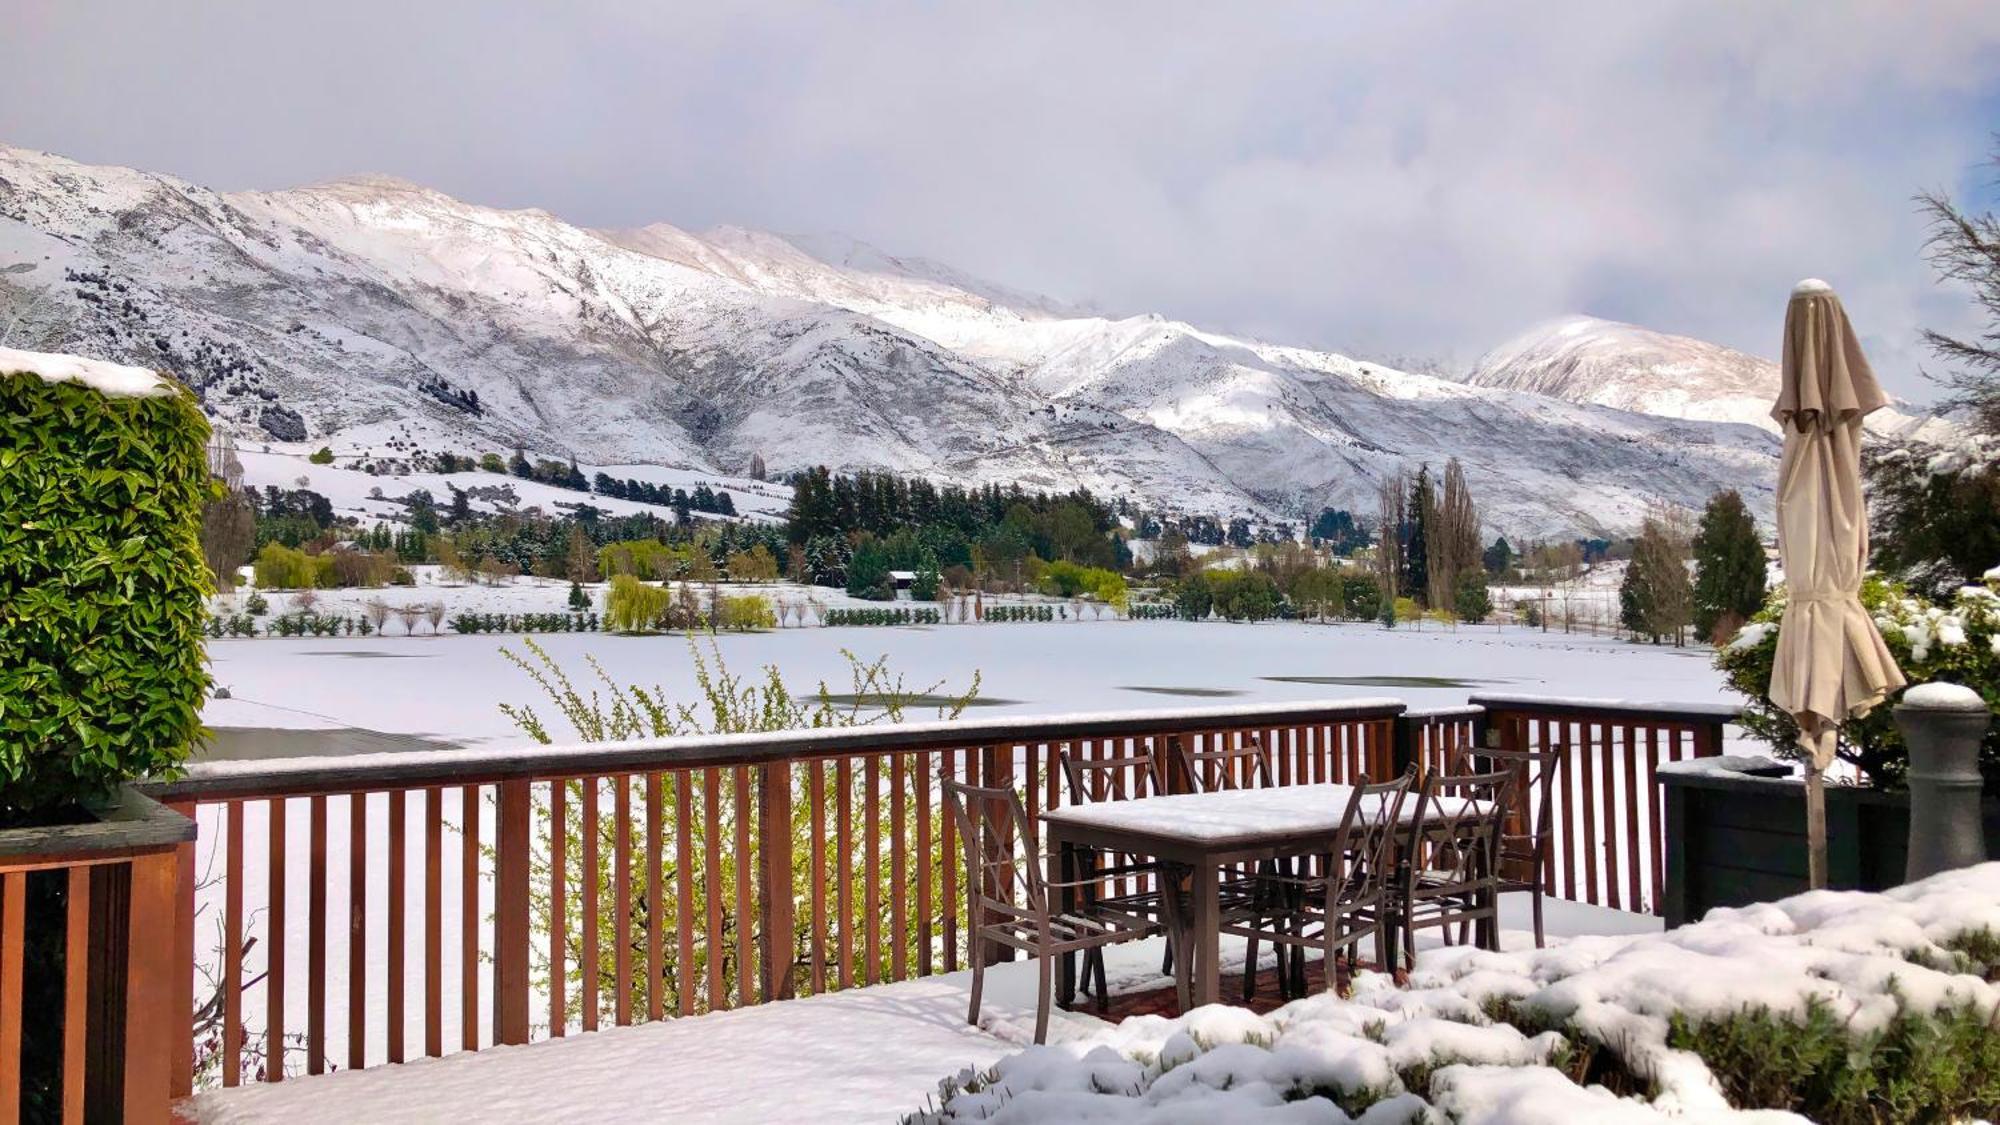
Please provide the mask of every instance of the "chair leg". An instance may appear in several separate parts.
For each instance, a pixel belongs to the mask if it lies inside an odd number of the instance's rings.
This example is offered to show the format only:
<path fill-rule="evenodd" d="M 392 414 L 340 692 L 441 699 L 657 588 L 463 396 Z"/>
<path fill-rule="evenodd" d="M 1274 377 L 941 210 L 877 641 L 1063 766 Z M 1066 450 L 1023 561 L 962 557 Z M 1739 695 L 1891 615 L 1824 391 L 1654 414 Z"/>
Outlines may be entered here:
<path fill-rule="evenodd" d="M 983 986 L 984 965 L 975 940 L 972 957 L 972 982 L 968 1015 L 968 1023 L 976 1027 L 979 1023 Z"/>
<path fill-rule="evenodd" d="M 1044 951 L 1038 958 L 1037 1017 L 1034 1044 L 1045 1044 L 1050 1016 L 1051 1003 L 1052 965 L 1053 957 Z"/>
<path fill-rule="evenodd" d="M 1096 1001 L 1097 1009 L 1100 1014 L 1108 1013 L 1109 1005 L 1105 963 L 1103 948 L 1095 949 L 1094 965 L 1096 988 Z"/>
<path fill-rule="evenodd" d="M 1532 907 L 1533 927 L 1536 949 L 1545 948 L 1544 916 L 1543 911 L 1543 892 L 1538 882 L 1532 889 Z"/>
<path fill-rule="evenodd" d="M 1164 947 L 1161 974 L 1166 976 L 1174 971 L 1175 953 L 1172 935 L 1168 935 L 1164 941 Z"/>
<path fill-rule="evenodd" d="M 1245 1002 L 1251 1000 L 1255 993 L 1257 976 L 1259 969 L 1258 938 L 1252 937 L 1247 940 L 1243 974 L 1242 995 Z"/>

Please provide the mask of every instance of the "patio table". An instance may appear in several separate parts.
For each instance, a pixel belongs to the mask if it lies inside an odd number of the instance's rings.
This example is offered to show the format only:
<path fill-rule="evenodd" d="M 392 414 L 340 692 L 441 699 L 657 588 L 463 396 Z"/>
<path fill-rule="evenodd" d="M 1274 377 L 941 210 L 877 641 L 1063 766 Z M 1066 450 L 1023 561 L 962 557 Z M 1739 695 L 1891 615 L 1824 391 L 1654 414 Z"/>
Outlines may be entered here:
<path fill-rule="evenodd" d="M 1191 869 L 1191 995 L 1195 1006 L 1218 1002 L 1220 995 L 1220 948 L 1219 869 L 1225 866 L 1324 852 L 1338 829 L 1353 789 L 1341 784 L 1314 784 L 1271 788 L 1229 790 L 1074 805 L 1044 812 L 1040 818 L 1047 834 L 1052 881 L 1071 882 L 1081 874 L 1078 852 L 1088 849 L 1140 855 Z M 1075 954 L 1064 954 L 1059 974 L 1057 1000 L 1065 1009 L 1075 1002 Z M 1077 888 L 1062 889 L 1062 910 L 1076 908 Z M 1400 811 L 1404 823 L 1415 816 L 1415 800 L 1407 800 Z M 1481 934 L 1483 945 L 1492 935 Z"/>

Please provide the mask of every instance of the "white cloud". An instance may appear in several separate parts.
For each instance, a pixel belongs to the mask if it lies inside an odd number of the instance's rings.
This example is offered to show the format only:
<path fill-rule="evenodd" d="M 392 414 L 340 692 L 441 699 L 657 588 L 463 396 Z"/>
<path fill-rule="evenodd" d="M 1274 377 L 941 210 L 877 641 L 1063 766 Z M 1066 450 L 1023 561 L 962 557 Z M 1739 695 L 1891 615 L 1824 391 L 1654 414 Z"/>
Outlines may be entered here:
<path fill-rule="evenodd" d="M 895 251 L 923 253 L 1017 285 L 1294 341 L 1463 360 L 1529 323 L 1569 311 L 1591 311 L 1772 354 L 1790 283 L 1809 274 L 1836 281 L 1891 386 L 1919 397 L 1917 327 L 1963 328 L 1965 302 L 1932 286 L 1910 197 L 1918 188 L 1957 184 L 1984 155 L 2000 91 L 2000 23 L 1989 1 L 1920 4 L 1455 5 L 811 4 L 761 8 L 493 5 L 204 6 L 193 15 L 136 4 L 32 3 L 0 51 L 11 89 L 38 93 L 0 103 L 0 137 L 80 157 L 161 168 L 225 187 L 273 186 L 365 169 L 389 170 L 480 201 L 545 208 L 594 225 L 735 223 L 785 230 L 846 231 Z"/>

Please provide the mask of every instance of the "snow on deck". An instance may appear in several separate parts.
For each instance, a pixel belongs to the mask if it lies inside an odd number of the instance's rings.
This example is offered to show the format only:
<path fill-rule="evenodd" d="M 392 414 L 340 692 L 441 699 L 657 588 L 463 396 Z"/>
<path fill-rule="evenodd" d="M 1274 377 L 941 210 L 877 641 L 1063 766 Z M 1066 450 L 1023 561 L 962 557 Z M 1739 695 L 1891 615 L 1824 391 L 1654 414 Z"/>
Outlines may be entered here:
<path fill-rule="evenodd" d="M 194 1119 L 207 1125 L 432 1122 L 547 1123 L 658 1119 L 680 1123 L 791 1120 L 834 1122 L 890 1122 L 935 1098 L 938 1080 L 969 1067 L 983 1070 L 1032 1039 L 1035 965 L 1020 960 L 988 970 L 981 1028 L 965 1023 L 970 974 L 963 972 L 706 1015 L 368 1069 L 200 1094 L 189 1104 Z M 1556 937 L 1657 932 L 1659 919 L 1552 899 L 1548 904 L 1548 932 Z M 1107 949 L 1107 979 L 1113 994 L 1161 987 L 1160 946 L 1156 939 Z M 1056 1009 L 1049 1030 L 1052 1044 L 1101 1036 L 1111 1026 L 1089 1014 Z M 1503 948 L 1532 948 L 1526 895 L 1502 896 Z M 1224 939 L 1224 971 L 1241 972 L 1241 939 Z"/>

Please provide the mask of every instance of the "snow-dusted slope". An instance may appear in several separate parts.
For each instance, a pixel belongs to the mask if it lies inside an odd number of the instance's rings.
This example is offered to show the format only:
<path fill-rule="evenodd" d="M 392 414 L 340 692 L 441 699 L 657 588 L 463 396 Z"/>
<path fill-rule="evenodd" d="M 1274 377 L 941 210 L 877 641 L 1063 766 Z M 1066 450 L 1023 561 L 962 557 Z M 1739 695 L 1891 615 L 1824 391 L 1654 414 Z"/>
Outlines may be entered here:
<path fill-rule="evenodd" d="M 398 180 L 367 176 L 287 191 L 219 194 L 177 180 L 0 146 L 0 331 L 18 314 L 39 338 L 15 341 L 174 370 L 199 387 L 213 416 L 249 439 L 340 440 L 358 452 L 527 448 L 529 453 L 737 474 L 758 453 L 774 473 L 817 463 L 1056 489 L 1083 487 L 1171 510 L 1306 517 L 1325 504 L 1368 510 L 1381 473 L 1460 456 L 1491 526 L 1515 536 L 1628 529 L 1651 498 L 1697 503 L 1718 487 L 1740 487 L 1756 508 L 1767 508 L 1775 442 L 1763 432 L 1574 404 L 1524 390 L 1462 385 L 1313 351 L 1227 337 L 1154 316 L 1109 319 L 845 240 L 788 238 L 729 228 L 698 235 L 661 224 L 619 233 L 583 230 L 541 211 L 494 211 Z"/>
<path fill-rule="evenodd" d="M 1465 379 L 1469 384 L 1525 391 L 1571 401 L 1678 418 L 1742 423 L 1777 430 L 1768 417 L 1780 380 L 1776 362 L 1696 339 L 1655 332 L 1632 325 L 1585 316 L 1571 316 L 1537 326 L 1482 356 Z"/>

